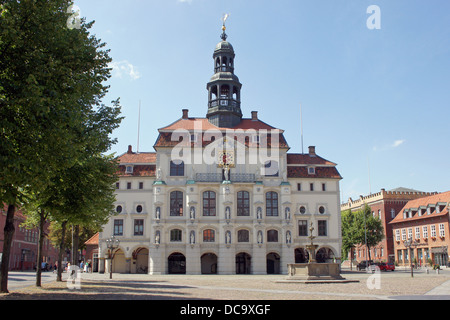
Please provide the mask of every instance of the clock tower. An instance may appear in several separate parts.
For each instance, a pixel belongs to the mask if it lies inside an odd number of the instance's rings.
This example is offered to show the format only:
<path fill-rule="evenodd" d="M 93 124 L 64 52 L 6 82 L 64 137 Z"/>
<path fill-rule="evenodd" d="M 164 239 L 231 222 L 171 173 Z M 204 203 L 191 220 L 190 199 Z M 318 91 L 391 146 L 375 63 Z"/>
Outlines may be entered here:
<path fill-rule="evenodd" d="M 210 123 L 218 127 L 226 128 L 230 128 L 234 127 L 240 123 L 242 119 L 241 104 L 241 99 L 240 94 L 242 86 L 238 78 L 234 73 L 234 63 L 235 55 L 233 47 L 227 40 L 225 21 L 223 27 L 223 32 L 221 36 L 222 41 L 216 46 L 213 57 L 214 59 L 214 74 L 207 85 L 208 95 L 208 110 L 207 117 Z"/>

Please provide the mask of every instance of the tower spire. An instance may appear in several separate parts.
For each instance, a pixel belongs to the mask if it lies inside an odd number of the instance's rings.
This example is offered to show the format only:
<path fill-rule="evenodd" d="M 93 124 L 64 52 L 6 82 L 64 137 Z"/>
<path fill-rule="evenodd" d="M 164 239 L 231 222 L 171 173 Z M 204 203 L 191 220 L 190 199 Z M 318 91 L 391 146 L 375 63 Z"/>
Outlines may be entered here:
<path fill-rule="evenodd" d="M 223 24 L 222 28 L 223 34 L 222 32 L 221 39 L 224 41 L 226 41 L 228 37 L 226 33 L 225 34 L 226 28 L 226 22 L 229 17 L 229 14 L 224 14 L 223 19 L 222 17 Z"/>
<path fill-rule="evenodd" d="M 223 32 L 221 36 L 222 41 L 216 46 L 213 57 L 214 61 L 214 74 L 207 86 L 208 94 L 208 110 L 207 117 L 209 122 L 219 127 L 226 127 L 231 128 L 240 123 L 242 118 L 240 93 L 242 86 L 238 78 L 234 73 L 234 65 L 235 53 L 231 44 L 226 41 L 227 37 L 226 32 L 226 24 L 229 14 L 225 14 L 222 19 L 223 23 L 222 30 Z"/>

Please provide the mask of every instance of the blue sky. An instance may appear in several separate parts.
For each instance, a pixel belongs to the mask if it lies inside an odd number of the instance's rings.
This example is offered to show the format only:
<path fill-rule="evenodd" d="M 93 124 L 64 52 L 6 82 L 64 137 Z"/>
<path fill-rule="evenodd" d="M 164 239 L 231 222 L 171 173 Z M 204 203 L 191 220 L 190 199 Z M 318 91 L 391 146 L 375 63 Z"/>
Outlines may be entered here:
<path fill-rule="evenodd" d="M 119 141 L 111 151 L 121 155 L 131 144 L 136 151 L 139 100 L 141 104 L 140 152 L 152 151 L 158 129 L 179 119 L 183 108 L 190 109 L 190 116 L 205 117 L 207 110 L 207 83 L 213 74 L 213 50 L 220 40 L 222 15 L 228 12 L 227 33 L 236 53 L 235 72 L 243 85 L 241 96 L 244 117 L 251 117 L 251 111 L 259 111 L 259 119 L 283 130 L 293 153 L 301 153 L 300 104 L 303 110 L 304 149 L 313 144 L 319 155 L 338 164 L 338 169 L 344 178 L 341 182 L 341 201 L 400 186 L 425 191 L 450 191 L 450 2 L 442 0 L 369 0 L 276 0 L 125 0 L 74 0 L 84 18 L 97 21 L 91 32 L 108 44 L 114 63 L 113 77 L 109 81 L 111 87 L 105 103 L 120 97 L 125 120 L 114 134 Z M 366 22 L 372 15 L 366 11 L 370 5 L 378 5 L 381 15 L 381 29 L 369 29 Z"/>

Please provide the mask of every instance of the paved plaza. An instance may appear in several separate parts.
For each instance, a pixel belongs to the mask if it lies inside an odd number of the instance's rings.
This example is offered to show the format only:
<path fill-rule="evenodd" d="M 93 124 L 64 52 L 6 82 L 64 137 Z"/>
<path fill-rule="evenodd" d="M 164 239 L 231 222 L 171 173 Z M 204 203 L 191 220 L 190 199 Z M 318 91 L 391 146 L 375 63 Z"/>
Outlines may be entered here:
<path fill-rule="evenodd" d="M 293 283 L 283 283 L 278 281 L 286 279 L 284 275 L 195 275 L 159 275 L 127 274 L 113 274 L 113 279 L 109 280 L 109 274 L 81 273 L 78 281 L 68 285 L 67 281 L 56 283 L 56 275 L 46 274 L 42 288 L 36 288 L 30 281 L 33 273 L 10 273 L 10 294 L 0 294 L 0 300 L 46 300 L 50 299 L 69 300 L 211 300 L 365 300 L 450 300 L 450 269 L 441 270 L 439 274 L 431 270 L 427 273 L 423 270 L 415 271 L 412 279 L 409 270 L 401 270 L 371 274 L 356 271 L 344 270 L 342 274 L 344 278 L 356 281 L 348 283 L 325 283 L 315 284 Z M 13 281 L 20 279 L 21 275 L 27 277 L 29 282 Z M 68 275 L 64 274 L 64 281 Z"/>

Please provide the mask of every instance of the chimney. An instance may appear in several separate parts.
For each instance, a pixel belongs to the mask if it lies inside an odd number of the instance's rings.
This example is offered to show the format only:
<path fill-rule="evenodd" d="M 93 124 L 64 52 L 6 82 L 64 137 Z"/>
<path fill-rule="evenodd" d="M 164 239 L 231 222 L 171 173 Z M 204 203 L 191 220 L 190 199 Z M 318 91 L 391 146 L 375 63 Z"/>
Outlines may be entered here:
<path fill-rule="evenodd" d="M 315 147 L 316 146 L 310 146 L 309 149 L 309 155 L 312 156 L 316 156 Z"/>
<path fill-rule="evenodd" d="M 182 110 L 183 114 L 182 119 L 187 120 L 189 116 L 189 111 L 188 109 L 184 109 Z"/>
<path fill-rule="evenodd" d="M 258 121 L 258 113 L 257 111 L 253 111 L 251 112 L 252 116 L 252 121 Z"/>
<path fill-rule="evenodd" d="M 132 154 L 133 153 L 132 149 L 132 145 L 129 145 L 128 148 L 127 154 Z"/>

